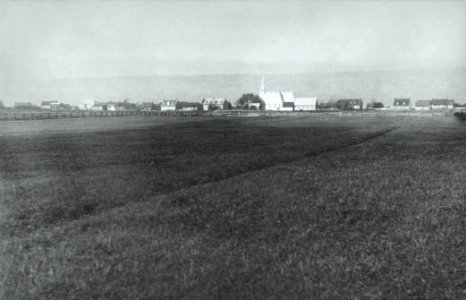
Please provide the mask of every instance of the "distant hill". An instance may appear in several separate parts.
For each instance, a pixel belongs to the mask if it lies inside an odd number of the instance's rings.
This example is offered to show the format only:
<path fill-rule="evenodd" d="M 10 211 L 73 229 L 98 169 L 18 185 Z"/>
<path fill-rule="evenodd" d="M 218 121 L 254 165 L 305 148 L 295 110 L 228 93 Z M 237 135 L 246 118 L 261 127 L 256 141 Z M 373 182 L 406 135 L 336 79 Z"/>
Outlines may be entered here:
<path fill-rule="evenodd" d="M 98 101 L 121 101 L 127 98 L 132 102 L 159 102 L 165 99 L 175 99 L 198 102 L 207 97 L 224 97 L 235 102 L 243 93 L 257 93 L 260 85 L 261 75 L 240 74 L 238 75 L 207 75 L 130 77 L 42 80 L 26 82 L 0 82 L 0 97 L 6 105 L 10 106 L 16 101 L 30 101 L 34 103 L 39 103 L 44 100 L 55 99 L 74 105 L 78 105 L 86 99 L 94 99 Z M 365 104 L 373 99 L 382 102 L 386 105 L 391 105 L 394 97 L 408 97 L 412 99 L 452 98 L 461 103 L 466 102 L 466 67 L 443 68 L 379 71 L 321 72 L 297 74 L 281 74 L 265 75 L 266 85 L 266 90 L 293 90 L 296 96 L 318 96 L 320 101 L 342 98 L 363 98 Z"/>

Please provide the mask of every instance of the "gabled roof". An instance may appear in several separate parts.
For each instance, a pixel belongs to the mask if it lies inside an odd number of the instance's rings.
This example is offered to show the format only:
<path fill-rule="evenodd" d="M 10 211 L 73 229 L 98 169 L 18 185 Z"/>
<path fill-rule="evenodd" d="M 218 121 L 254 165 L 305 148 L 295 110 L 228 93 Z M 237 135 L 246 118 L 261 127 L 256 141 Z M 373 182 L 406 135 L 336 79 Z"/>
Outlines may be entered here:
<path fill-rule="evenodd" d="M 393 105 L 396 106 L 409 106 L 410 104 L 410 98 L 395 98 L 394 101 Z"/>
<path fill-rule="evenodd" d="M 32 103 L 30 102 L 15 102 L 15 104 L 13 105 L 18 106 L 32 106 Z"/>
<path fill-rule="evenodd" d="M 317 102 L 317 97 L 297 97 L 299 98 L 295 98 L 295 105 L 298 106 L 316 106 Z"/>
<path fill-rule="evenodd" d="M 176 103 L 179 101 L 175 100 L 163 100 L 161 104 L 163 106 L 176 106 Z"/>
<path fill-rule="evenodd" d="M 444 99 L 433 99 L 432 101 L 432 105 L 454 105 L 454 100 Z"/>
<path fill-rule="evenodd" d="M 43 101 L 41 102 L 41 106 L 48 106 L 52 104 L 59 104 L 59 102 L 54 100 L 50 101 Z"/>
<path fill-rule="evenodd" d="M 418 100 L 415 102 L 415 106 L 418 107 L 429 107 L 431 104 L 431 100 Z"/>
<path fill-rule="evenodd" d="M 218 105 L 223 105 L 223 104 L 228 101 L 224 98 L 206 98 L 203 102 L 203 104 L 206 104 L 211 105 L 209 104 Z"/>
<path fill-rule="evenodd" d="M 293 92 L 291 91 L 284 91 L 286 92 L 281 92 L 282 98 L 284 103 L 285 102 L 293 102 L 295 101 L 295 97 Z"/>
<path fill-rule="evenodd" d="M 266 106 L 275 105 L 282 105 L 283 103 L 283 101 L 282 96 L 280 92 L 267 92 L 259 94 L 259 96 L 264 102 Z"/>
<path fill-rule="evenodd" d="M 361 105 L 362 103 L 362 99 L 360 98 L 348 98 L 344 99 L 341 99 L 336 102 L 344 102 L 348 103 L 352 105 Z"/>
<path fill-rule="evenodd" d="M 94 105 L 95 107 L 99 107 L 102 106 L 102 107 L 108 104 L 105 102 L 99 102 L 95 101 Z"/>

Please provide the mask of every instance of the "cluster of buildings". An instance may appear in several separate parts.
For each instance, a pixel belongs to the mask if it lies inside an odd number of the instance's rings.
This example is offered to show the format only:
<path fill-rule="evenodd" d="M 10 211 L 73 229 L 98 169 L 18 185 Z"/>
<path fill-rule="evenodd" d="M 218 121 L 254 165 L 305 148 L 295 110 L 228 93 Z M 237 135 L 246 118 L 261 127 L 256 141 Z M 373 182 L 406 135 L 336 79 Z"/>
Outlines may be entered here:
<path fill-rule="evenodd" d="M 76 109 L 94 111 L 126 111 L 130 110 L 149 111 L 203 111 L 224 110 L 233 109 L 233 104 L 225 98 L 206 98 L 199 102 L 187 102 L 174 99 L 163 100 L 159 103 L 149 102 L 144 102 L 140 104 L 131 103 L 126 100 L 122 102 L 100 102 L 92 100 L 86 100 L 78 107 L 74 107 L 55 100 L 49 101 L 42 101 L 39 107 L 28 102 L 17 102 L 14 107 L 15 109 L 26 110 L 71 110 Z M 242 98 L 238 100 L 237 107 L 250 109 L 278 111 L 300 111 L 331 110 L 362 110 L 364 104 L 362 98 L 348 98 L 319 103 L 318 98 L 314 96 L 296 97 L 293 91 L 267 91 L 265 87 L 265 81 L 263 75 L 258 95 L 248 94 L 246 95 L 253 96 L 246 99 Z M 455 108 L 455 101 L 450 99 L 442 99 L 418 100 L 413 103 L 410 98 L 395 98 L 392 106 L 386 107 L 380 102 L 375 102 L 367 103 L 366 109 L 402 110 L 402 111 L 415 110 L 423 111 L 436 110 L 446 110 Z M 247 103 L 243 106 L 245 100 Z"/>
<path fill-rule="evenodd" d="M 261 87 L 260 86 L 259 96 L 263 102 L 265 110 L 290 111 L 311 111 L 317 109 L 317 97 L 295 97 L 293 91 L 266 91 L 265 87 L 264 76 L 262 76 Z"/>
<path fill-rule="evenodd" d="M 400 110 L 410 110 L 412 109 L 420 111 L 441 110 L 453 109 L 455 105 L 455 101 L 450 99 L 441 99 L 423 100 L 419 100 L 415 101 L 413 106 L 410 98 L 394 98 L 393 109 Z"/>

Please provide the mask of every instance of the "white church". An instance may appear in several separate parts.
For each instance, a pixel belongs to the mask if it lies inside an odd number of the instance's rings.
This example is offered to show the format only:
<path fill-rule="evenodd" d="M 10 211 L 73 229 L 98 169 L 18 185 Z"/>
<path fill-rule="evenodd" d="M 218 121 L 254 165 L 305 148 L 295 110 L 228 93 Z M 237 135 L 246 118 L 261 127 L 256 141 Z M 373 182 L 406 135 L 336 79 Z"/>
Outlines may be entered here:
<path fill-rule="evenodd" d="M 317 109 L 317 97 L 307 97 L 295 98 L 293 91 L 289 91 L 269 92 L 265 90 L 265 84 L 264 77 L 262 74 L 261 88 L 260 86 L 259 96 L 264 103 L 264 110 L 289 111 L 309 111 Z"/>

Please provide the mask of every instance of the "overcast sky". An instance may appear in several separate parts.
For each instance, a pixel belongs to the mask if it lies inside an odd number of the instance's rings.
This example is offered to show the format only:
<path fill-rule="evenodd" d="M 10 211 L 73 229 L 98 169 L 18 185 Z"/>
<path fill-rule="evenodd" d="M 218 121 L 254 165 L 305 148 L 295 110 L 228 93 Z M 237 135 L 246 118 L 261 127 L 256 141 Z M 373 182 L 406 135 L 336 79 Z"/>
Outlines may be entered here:
<path fill-rule="evenodd" d="M 110 1 L 94 2 L 54 1 L 22 2 L 0 2 L 0 80 L 26 80 L 30 79 L 154 75 L 257 72 L 263 69 L 286 72 L 320 71 L 327 69 L 376 69 L 466 65 L 466 2 L 440 1 L 392 1 L 362 2 L 269 1 L 247 2 L 242 1 L 136 2 Z"/>

